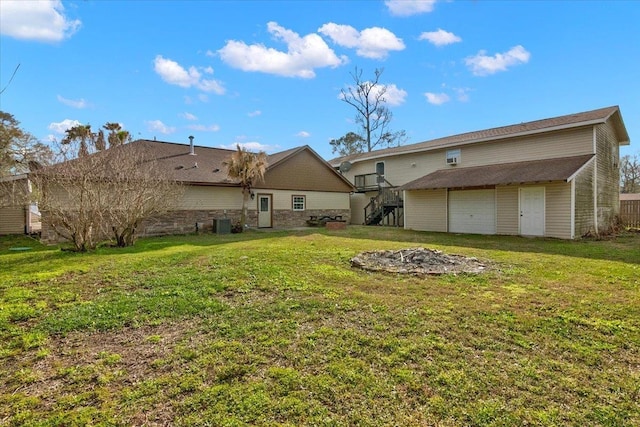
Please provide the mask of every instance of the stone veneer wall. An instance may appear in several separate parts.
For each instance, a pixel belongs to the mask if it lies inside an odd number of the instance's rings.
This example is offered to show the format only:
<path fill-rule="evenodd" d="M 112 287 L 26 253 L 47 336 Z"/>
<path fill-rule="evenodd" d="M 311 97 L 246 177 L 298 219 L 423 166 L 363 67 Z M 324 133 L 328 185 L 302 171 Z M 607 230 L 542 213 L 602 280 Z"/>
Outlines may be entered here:
<path fill-rule="evenodd" d="M 183 234 L 188 234 L 197 232 L 212 232 L 214 219 L 229 218 L 232 224 L 239 221 L 241 213 L 239 209 L 237 210 L 214 210 L 187 210 L 173 211 L 168 214 L 146 220 L 138 227 L 138 237 Z M 345 222 L 350 224 L 350 209 L 332 209 L 324 210 L 316 209 L 303 211 L 281 210 L 274 210 L 272 224 L 274 228 L 307 227 L 306 221 L 313 215 L 320 217 L 325 215 L 334 217 L 340 215 Z M 43 213 L 41 239 L 43 243 L 50 244 L 60 243 L 62 241 L 49 225 L 46 219 L 46 214 Z M 257 227 L 257 210 L 248 210 L 247 221 L 250 227 Z"/>
<path fill-rule="evenodd" d="M 307 220 L 309 220 L 311 216 L 316 216 L 320 217 L 325 216 L 329 216 L 333 217 L 341 215 L 343 220 L 348 224 L 350 221 L 350 209 L 329 209 L 325 210 L 317 209 L 312 210 L 299 211 L 285 210 L 273 210 L 273 226 L 278 228 L 301 227 L 307 226 Z"/>

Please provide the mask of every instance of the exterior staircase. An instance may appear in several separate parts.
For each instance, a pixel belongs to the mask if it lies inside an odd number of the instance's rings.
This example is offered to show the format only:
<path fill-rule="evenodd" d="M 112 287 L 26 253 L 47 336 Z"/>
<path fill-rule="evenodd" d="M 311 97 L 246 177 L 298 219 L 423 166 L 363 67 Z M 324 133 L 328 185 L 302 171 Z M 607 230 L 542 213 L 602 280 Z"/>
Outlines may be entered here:
<path fill-rule="evenodd" d="M 389 225 L 398 226 L 402 225 L 403 205 L 403 199 L 400 191 L 395 189 L 397 187 L 384 186 L 380 186 L 377 195 L 371 198 L 370 202 L 365 208 L 365 225 Z"/>

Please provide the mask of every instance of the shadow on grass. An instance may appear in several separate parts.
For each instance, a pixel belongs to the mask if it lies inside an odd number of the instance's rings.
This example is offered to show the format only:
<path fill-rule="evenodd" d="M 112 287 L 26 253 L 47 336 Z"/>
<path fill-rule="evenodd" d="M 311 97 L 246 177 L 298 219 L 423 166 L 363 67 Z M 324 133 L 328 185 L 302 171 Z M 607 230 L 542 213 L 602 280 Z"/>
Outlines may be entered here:
<path fill-rule="evenodd" d="M 561 255 L 581 258 L 594 259 L 640 264 L 640 233 L 633 233 L 625 232 L 613 237 L 602 239 L 593 239 L 567 240 L 547 238 L 532 238 L 517 236 L 480 235 L 468 234 L 458 234 L 414 231 L 388 227 L 376 227 L 352 226 L 347 236 L 351 238 L 391 241 L 405 241 L 427 246 L 428 245 L 452 246 L 478 249 Z"/>
<path fill-rule="evenodd" d="M 595 239 L 567 240 L 544 238 L 528 238 L 516 236 L 457 234 L 415 231 L 392 227 L 377 227 L 352 225 L 345 230 L 334 231 L 316 227 L 276 230 L 278 229 L 259 230 L 251 229 L 242 233 L 221 235 L 208 233 L 201 234 L 161 236 L 139 239 L 134 246 L 122 248 L 103 246 L 91 253 L 103 254 L 113 256 L 146 253 L 163 250 L 180 246 L 207 247 L 247 241 L 266 240 L 284 237 L 306 236 L 317 234 L 348 239 L 383 241 L 406 242 L 416 246 L 437 245 L 480 249 L 569 256 L 590 259 L 597 259 L 629 263 L 640 264 L 640 233 L 622 233 L 614 237 L 599 240 Z M 0 259 L 7 254 L 16 254 L 9 248 L 19 246 L 30 246 L 32 250 L 21 252 L 25 255 L 14 260 L 4 259 L 3 263 L 6 267 L 18 263 L 29 262 L 31 252 L 37 258 L 52 256 L 56 258 L 68 256 L 83 256 L 69 251 L 60 256 L 61 246 L 46 246 L 33 239 L 23 236 L 0 237 Z M 371 250 L 378 249 L 373 245 Z M 43 251 L 50 252 L 45 255 Z"/>

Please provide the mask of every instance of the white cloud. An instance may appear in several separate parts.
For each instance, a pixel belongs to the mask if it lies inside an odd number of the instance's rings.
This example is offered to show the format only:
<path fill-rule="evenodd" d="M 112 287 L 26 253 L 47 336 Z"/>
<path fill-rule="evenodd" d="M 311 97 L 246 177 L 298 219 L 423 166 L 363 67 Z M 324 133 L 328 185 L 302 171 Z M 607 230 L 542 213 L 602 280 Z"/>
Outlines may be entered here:
<path fill-rule="evenodd" d="M 190 121 L 194 121 L 198 120 L 197 116 L 187 112 L 185 112 L 180 114 L 179 115 L 179 116 L 185 119 Z"/>
<path fill-rule="evenodd" d="M 148 131 L 153 132 L 158 132 L 164 134 L 170 134 L 175 132 L 176 128 L 165 125 L 162 121 L 158 120 L 155 120 L 151 121 L 147 121 L 145 122 L 147 126 Z"/>
<path fill-rule="evenodd" d="M 82 21 L 69 19 L 64 12 L 64 7 L 60 0 L 43 1 L 4 0 L 0 2 L 0 33 L 17 39 L 30 40 L 45 42 L 58 42 L 70 37 L 80 28 Z"/>
<path fill-rule="evenodd" d="M 445 93 L 441 93 L 435 94 L 437 93 L 426 92 L 425 95 L 429 103 L 435 105 L 440 105 L 450 101 L 450 97 L 446 94 Z"/>
<path fill-rule="evenodd" d="M 197 131 L 208 132 L 216 132 L 220 130 L 220 126 L 216 124 L 210 125 L 208 126 L 199 124 L 197 125 L 191 125 L 187 126 L 189 129 Z"/>
<path fill-rule="evenodd" d="M 468 88 L 453 88 L 456 93 L 458 101 L 462 102 L 466 102 L 469 101 L 469 92 L 472 90 Z"/>
<path fill-rule="evenodd" d="M 436 46 L 443 46 L 463 41 L 460 37 L 451 32 L 440 29 L 436 31 L 430 32 L 424 32 L 419 36 L 419 40 L 427 40 Z"/>
<path fill-rule="evenodd" d="M 256 111 L 249 112 L 248 115 L 250 117 L 256 117 L 261 115 L 263 113 L 259 110 L 254 110 Z"/>
<path fill-rule="evenodd" d="M 232 67 L 245 71 L 260 72 L 288 77 L 315 78 L 315 68 L 330 67 L 335 68 L 348 62 L 346 57 L 338 57 L 319 35 L 311 34 L 301 37 L 296 33 L 280 26 L 275 22 L 268 22 L 267 27 L 268 31 L 278 40 L 285 42 L 287 46 L 286 52 L 267 47 L 262 44 L 248 45 L 241 41 L 229 40 L 224 47 L 217 51 L 223 62 Z"/>
<path fill-rule="evenodd" d="M 389 105 L 395 106 L 400 105 L 404 102 L 408 94 L 405 90 L 398 88 L 395 84 L 385 85 L 386 89 L 386 92 L 384 96 L 386 101 Z"/>
<path fill-rule="evenodd" d="M 48 129 L 55 133 L 59 135 L 64 135 L 66 130 L 81 124 L 78 120 L 66 119 L 60 122 L 53 122 L 49 124 Z"/>
<path fill-rule="evenodd" d="M 205 94 L 199 94 L 198 96 L 198 100 L 201 102 L 205 103 L 209 102 L 209 97 Z"/>
<path fill-rule="evenodd" d="M 356 48 L 356 52 L 359 56 L 374 59 L 383 59 L 387 57 L 390 51 L 400 51 L 406 49 L 403 41 L 390 31 L 384 28 L 376 27 L 367 28 L 359 32 L 354 28 L 348 25 L 341 25 L 333 23 L 327 23 L 318 29 L 318 32 L 328 37 L 335 43 L 341 46 L 349 48 Z"/>
<path fill-rule="evenodd" d="M 238 141 L 228 145 L 219 145 L 219 148 L 234 150 L 236 150 L 238 145 L 247 150 L 251 152 L 258 152 L 262 151 L 267 152 L 272 152 L 278 148 L 278 146 L 274 146 L 268 145 L 253 141 L 247 142 Z"/>
<path fill-rule="evenodd" d="M 409 16 L 417 14 L 426 13 L 433 11 L 436 0 L 388 0 L 384 2 L 392 15 L 399 16 Z"/>
<path fill-rule="evenodd" d="M 189 88 L 193 87 L 206 92 L 212 92 L 221 95 L 225 93 L 225 89 L 220 81 L 212 79 L 203 79 L 201 73 L 196 67 L 192 66 L 187 70 L 175 61 L 170 59 L 166 59 L 161 55 L 157 55 L 154 61 L 154 70 L 165 82 L 185 88 Z M 205 74 L 210 67 L 203 69 Z"/>
<path fill-rule="evenodd" d="M 75 100 L 67 99 L 59 95 L 57 95 L 57 97 L 58 101 L 65 105 L 75 108 L 79 109 L 83 109 L 88 107 L 88 103 L 83 99 Z"/>
<path fill-rule="evenodd" d="M 477 55 L 466 58 L 465 63 L 471 70 L 474 75 L 481 76 L 489 75 L 501 71 L 506 71 L 508 67 L 526 63 L 529 61 L 531 54 L 522 45 L 518 45 L 503 53 L 498 53 L 493 56 L 487 56 L 485 51 L 480 51 Z"/>
<path fill-rule="evenodd" d="M 399 88 L 394 84 L 385 85 L 379 84 L 370 90 L 369 97 L 372 102 L 378 95 L 382 90 L 386 90 L 383 96 L 385 103 L 386 103 L 392 106 L 396 106 L 401 105 L 405 101 L 408 94 L 405 90 Z M 367 81 L 362 83 L 362 85 L 371 85 L 372 83 Z M 338 96 L 339 99 L 343 99 L 342 91 Z M 351 88 L 354 93 L 356 92 L 356 88 Z M 347 91 L 348 93 L 349 89 L 348 87 Z"/>
<path fill-rule="evenodd" d="M 304 131 L 299 131 L 295 136 L 303 138 L 308 138 L 312 135 L 308 132 Z"/>

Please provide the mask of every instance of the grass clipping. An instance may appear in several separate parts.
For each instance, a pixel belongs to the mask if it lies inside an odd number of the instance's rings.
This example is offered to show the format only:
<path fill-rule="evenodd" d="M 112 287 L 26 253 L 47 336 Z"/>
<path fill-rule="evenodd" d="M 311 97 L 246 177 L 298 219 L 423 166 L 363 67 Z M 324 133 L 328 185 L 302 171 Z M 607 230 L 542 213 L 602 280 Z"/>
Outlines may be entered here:
<path fill-rule="evenodd" d="M 474 257 L 467 257 L 459 255 L 452 255 L 446 254 L 441 251 L 419 247 L 399 250 L 383 250 L 363 252 L 351 259 L 351 266 L 369 271 L 384 272 L 422 276 L 465 273 L 470 274 L 479 274 L 489 269 L 488 265 Z"/>

